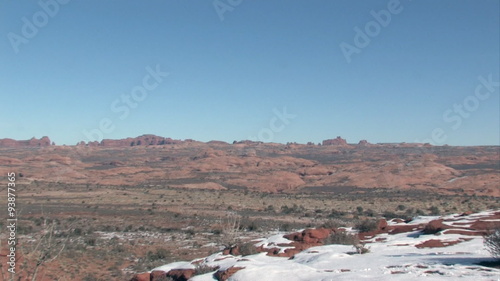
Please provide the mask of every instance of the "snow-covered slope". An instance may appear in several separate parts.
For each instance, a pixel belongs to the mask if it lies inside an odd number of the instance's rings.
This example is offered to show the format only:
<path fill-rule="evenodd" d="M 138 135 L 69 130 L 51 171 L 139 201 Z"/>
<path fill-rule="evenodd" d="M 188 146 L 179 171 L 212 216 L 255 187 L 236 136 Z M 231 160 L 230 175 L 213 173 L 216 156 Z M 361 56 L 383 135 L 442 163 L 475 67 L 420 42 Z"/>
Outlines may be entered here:
<path fill-rule="evenodd" d="M 479 226 L 487 228 L 500 226 L 500 210 L 465 215 L 451 215 L 443 217 L 419 217 L 409 223 L 389 221 L 386 233 L 378 233 L 368 240 L 366 245 L 370 248 L 370 252 L 365 254 L 356 254 L 352 246 L 346 245 L 327 245 L 312 247 L 298 253 L 291 257 L 270 256 L 265 252 L 243 257 L 217 253 L 206 258 L 193 261 L 194 264 L 218 268 L 218 276 L 211 272 L 201 275 L 193 276 L 188 280 L 197 281 L 229 280 L 234 281 L 285 281 L 371 280 L 500 280 L 500 270 L 478 265 L 480 261 L 494 261 L 483 245 L 483 237 L 477 234 Z M 256 246 L 263 246 L 260 248 L 281 247 L 285 250 L 292 247 L 292 241 L 285 239 L 282 234 L 255 241 Z M 435 219 L 440 219 L 444 229 L 434 234 L 423 234 L 422 229 Z M 182 268 L 190 268 L 189 263 L 177 263 L 158 268 L 152 271 L 171 270 L 180 264 Z M 394 231 L 400 226 L 410 230 L 405 232 Z M 477 235 L 471 235 L 466 231 L 472 231 Z"/>

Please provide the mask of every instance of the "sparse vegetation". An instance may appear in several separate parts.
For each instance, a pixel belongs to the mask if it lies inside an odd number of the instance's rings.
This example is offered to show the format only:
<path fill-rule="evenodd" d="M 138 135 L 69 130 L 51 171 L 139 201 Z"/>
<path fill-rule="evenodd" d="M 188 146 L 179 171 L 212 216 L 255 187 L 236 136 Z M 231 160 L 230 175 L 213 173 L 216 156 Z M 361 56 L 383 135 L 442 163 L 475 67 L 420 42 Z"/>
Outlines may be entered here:
<path fill-rule="evenodd" d="M 356 229 L 360 232 L 368 232 L 376 230 L 377 226 L 377 222 L 375 220 L 371 220 L 365 219 L 367 220 L 363 220 L 357 223 L 354 227 Z"/>
<path fill-rule="evenodd" d="M 164 260 L 170 256 L 170 252 L 164 248 L 157 248 L 154 252 L 152 251 L 148 251 L 146 258 L 151 261 Z"/>
<path fill-rule="evenodd" d="M 196 264 L 194 275 L 201 275 L 212 272 L 216 271 L 220 268 L 217 266 L 210 266 L 203 264 L 198 264 L 197 266 Z"/>
<path fill-rule="evenodd" d="M 363 243 L 359 243 L 355 245 L 354 244 L 354 249 L 355 248 L 357 253 L 360 254 L 365 254 L 370 252 L 370 248 L 365 246 L 365 244 Z"/>
<path fill-rule="evenodd" d="M 344 231 L 340 231 L 340 232 L 330 234 L 330 235 L 325 239 L 324 244 L 330 245 L 328 244 L 352 245 L 357 245 L 359 242 L 358 236 L 354 234 L 350 234 Z"/>
<path fill-rule="evenodd" d="M 371 209 L 369 209 L 365 211 L 364 214 L 369 217 L 375 217 L 376 215 L 375 211 Z"/>
<path fill-rule="evenodd" d="M 382 215 L 385 219 L 389 220 L 395 218 L 399 218 L 402 216 L 400 215 L 390 211 L 384 211 Z"/>
<path fill-rule="evenodd" d="M 321 225 L 321 227 L 326 228 L 333 228 L 346 227 L 348 226 L 348 222 L 346 220 L 338 219 L 329 219 Z"/>
<path fill-rule="evenodd" d="M 484 237 L 484 244 L 493 257 L 500 259 L 500 228 L 496 228 L 498 229 L 493 230 L 490 234 Z"/>
<path fill-rule="evenodd" d="M 284 214 L 300 213 L 304 211 L 305 209 L 304 207 L 300 206 L 300 208 L 297 204 L 293 204 L 293 206 L 292 207 L 288 207 L 288 205 L 283 205 L 281 208 L 281 212 Z"/>
<path fill-rule="evenodd" d="M 328 216 L 330 218 L 340 218 L 344 216 L 345 216 L 346 213 L 345 212 L 334 209 L 333 208 Z"/>
<path fill-rule="evenodd" d="M 331 234 L 325 239 L 324 244 L 327 245 L 333 244 L 346 245 L 352 245 L 356 251 L 357 254 L 364 254 L 370 252 L 370 248 L 365 246 L 365 243 L 361 242 L 356 234 L 351 234 L 344 231 L 340 231 L 342 232 L 335 232 Z"/>
<path fill-rule="evenodd" d="M 218 244 L 226 248 L 230 248 L 236 245 L 240 242 L 241 226 L 241 217 L 233 213 L 227 213 L 225 218 L 220 218 L 219 222 L 221 229 L 221 233 L 218 237 Z"/>
<path fill-rule="evenodd" d="M 432 215 L 437 216 L 441 214 L 441 213 L 440 209 L 436 206 L 431 206 L 429 209 L 429 215 Z"/>
<path fill-rule="evenodd" d="M 60 268 L 61 275 L 72 281 L 71 274 L 75 274 L 74 269 L 65 265 L 76 259 L 84 261 L 101 260 L 99 264 L 81 263 L 81 271 L 93 272 L 88 280 L 129 280 L 130 272 L 142 272 L 173 261 L 194 259 L 220 250 L 219 246 L 241 244 L 240 249 L 244 255 L 254 254 L 254 247 L 247 247 L 240 241 L 240 237 L 256 238 L 262 237 L 269 231 L 278 230 L 288 232 L 307 227 L 319 227 L 334 228 L 351 226 L 360 231 L 369 230 L 376 226 L 375 219 L 390 210 L 400 216 L 424 215 L 431 206 L 438 206 L 444 210 L 454 208 L 455 213 L 470 210 L 470 205 L 475 209 L 499 208 L 500 201 L 496 198 L 447 196 L 441 198 L 423 193 L 415 196 L 404 193 L 386 192 L 355 194 L 306 193 L 302 194 L 269 194 L 253 192 L 244 193 L 238 190 L 213 191 L 201 190 L 186 190 L 161 187 L 149 188 L 149 193 L 144 193 L 144 187 L 112 187 L 93 185 L 91 192 L 84 185 L 45 185 L 39 183 L 28 186 L 20 196 L 26 207 L 25 214 L 30 213 L 32 217 L 23 216 L 21 232 L 29 236 L 40 235 L 43 228 L 54 224 L 53 240 L 60 244 L 69 236 L 65 248 L 51 266 L 62 264 Z M 330 237 L 330 243 L 350 244 L 349 237 Z M 20 241 L 25 249 L 32 249 L 35 245 L 21 236 Z M 40 190 L 48 190 L 58 196 L 51 196 L 50 204 L 45 201 L 47 196 Z M 154 213 L 149 215 L 147 209 L 154 204 Z M 157 253 L 158 247 L 167 250 L 167 254 Z M 400 211 L 401 201 L 407 207 Z M 56 215 L 62 211 L 72 215 Z M 31 264 L 26 264 L 23 268 L 33 268 Z M 232 206 L 232 211 L 227 211 L 227 206 Z M 367 252 L 361 248 L 355 252 Z M 162 196 L 167 201 L 158 200 Z M 118 272 L 122 272 L 123 276 L 117 276 Z M 41 268 L 40 274 L 45 274 Z"/>
<path fill-rule="evenodd" d="M 100 281 L 103 279 L 98 279 L 94 274 L 88 273 L 90 274 L 85 275 L 82 280 L 83 281 Z"/>
<path fill-rule="evenodd" d="M 255 246 L 254 245 L 255 242 L 247 242 L 239 245 L 239 250 L 241 255 L 244 256 L 257 254 L 258 252 Z"/>
<path fill-rule="evenodd" d="M 171 255 L 169 251 L 160 247 L 155 250 L 151 250 L 146 253 L 146 255 L 138 259 L 138 261 L 133 267 L 134 271 L 139 272 L 143 272 L 167 263 L 171 262 Z"/>

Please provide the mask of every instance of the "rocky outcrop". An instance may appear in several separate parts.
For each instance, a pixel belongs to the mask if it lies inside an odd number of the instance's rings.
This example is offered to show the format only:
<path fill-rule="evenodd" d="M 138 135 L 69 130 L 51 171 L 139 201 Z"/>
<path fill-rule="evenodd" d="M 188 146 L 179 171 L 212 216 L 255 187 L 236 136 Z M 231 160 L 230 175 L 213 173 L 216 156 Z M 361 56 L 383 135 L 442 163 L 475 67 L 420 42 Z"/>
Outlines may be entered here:
<path fill-rule="evenodd" d="M 134 275 L 130 281 L 150 281 L 151 279 L 151 274 L 148 272 L 144 272 L 146 273 L 141 273 Z"/>
<path fill-rule="evenodd" d="M 215 278 L 219 281 L 225 281 L 227 280 L 234 274 L 238 271 L 244 269 L 244 267 L 230 267 L 230 268 L 223 270 L 218 270 L 218 271 L 214 273 L 214 278 Z"/>
<path fill-rule="evenodd" d="M 167 138 L 154 135 L 143 135 L 138 137 L 115 140 L 108 139 L 104 139 L 100 142 L 99 146 L 108 147 L 119 147 L 140 146 L 163 145 L 179 144 L 183 142 L 179 140 L 174 140 L 170 138 Z"/>
<path fill-rule="evenodd" d="M 191 139 L 181 140 L 176 140 L 150 134 L 147 134 L 132 138 L 118 139 L 104 139 L 99 142 L 97 141 L 86 142 L 82 141 L 76 144 L 79 146 L 102 147 L 123 147 L 146 146 L 169 145 L 173 145 L 185 143 L 197 142 Z"/>
<path fill-rule="evenodd" d="M 221 142 L 204 143 L 190 140 L 177 140 L 151 135 L 144 135 L 120 140 L 104 140 L 100 142 L 80 143 L 76 146 L 53 146 L 49 149 L 31 149 L 11 151 L 0 151 L 0 157 L 9 161 L 0 161 L 0 172 L 5 172 L 13 167 L 22 168 L 29 181 L 52 182 L 57 181 L 69 184 L 124 185 L 136 185 L 150 184 L 175 188 L 230 189 L 243 189 L 262 192 L 357 192 L 363 189 L 376 189 L 381 188 L 407 190 L 424 190 L 441 194 L 484 195 L 500 197 L 498 155 L 499 147 L 441 147 L 427 148 L 414 146 L 374 145 L 347 145 L 344 139 L 325 140 L 324 145 L 288 144 L 244 142 L 233 144 Z M 5 139 L 0 141 L 0 147 L 47 146 L 51 141 L 45 137 L 39 140 L 19 141 Z M 52 172 L 47 172 L 47 161 L 51 164 Z M 55 178 L 52 171 L 58 174 Z"/>
<path fill-rule="evenodd" d="M 457 239 L 459 240 L 445 241 L 437 239 L 431 239 L 423 242 L 414 246 L 417 248 L 438 248 L 451 246 L 465 241 L 467 241 L 470 239 L 462 238 Z"/>
<path fill-rule="evenodd" d="M 438 219 L 430 222 L 426 225 L 422 231 L 425 234 L 435 234 L 444 230 L 451 228 L 452 227 L 443 223 L 443 219 Z"/>
<path fill-rule="evenodd" d="M 360 140 L 358 144 L 358 146 L 372 146 L 374 145 L 370 143 L 366 140 Z"/>
<path fill-rule="evenodd" d="M 195 269 L 172 269 L 168 271 L 156 270 L 149 272 L 141 273 L 134 275 L 130 281 L 159 281 L 163 280 L 182 281 L 186 281 L 193 277 L 195 273 Z"/>
<path fill-rule="evenodd" d="M 283 237 L 293 241 L 306 244 L 318 245 L 323 243 L 324 239 L 326 239 L 333 231 L 332 229 L 320 228 L 316 229 L 307 229 L 301 232 L 294 233 L 286 235 Z"/>
<path fill-rule="evenodd" d="M 345 146 L 347 145 L 347 141 L 339 136 L 337 138 L 333 139 L 331 139 L 323 140 L 322 145 L 332 145 L 341 146 Z"/>
<path fill-rule="evenodd" d="M 264 247 L 264 245 L 259 246 L 257 249 L 258 252 L 267 252 L 267 255 L 271 256 L 284 257 L 292 257 L 296 254 L 311 247 L 320 246 L 324 244 L 325 239 L 333 233 L 342 232 L 342 229 L 337 229 L 320 228 L 316 229 L 306 229 L 300 232 L 297 232 L 284 235 L 283 237 L 291 241 L 290 243 L 286 244 L 279 244 L 274 247 Z M 287 247 L 283 249 L 281 247 Z"/>
<path fill-rule="evenodd" d="M 249 145 L 256 145 L 264 143 L 260 141 L 244 140 L 240 140 L 242 141 L 233 141 L 232 145 L 233 144 L 238 144 L 242 145 L 240 144 Z"/>
<path fill-rule="evenodd" d="M 17 140 L 6 138 L 4 139 L 0 139 L 0 147 L 42 147 L 49 146 L 53 144 L 49 138 L 45 136 L 40 139 L 34 138 L 34 137 L 29 140 Z"/>
<path fill-rule="evenodd" d="M 500 227 L 500 209 L 473 214 L 465 215 L 449 215 L 436 219 L 432 217 L 420 217 L 414 221 L 407 221 L 400 219 L 393 219 L 388 222 L 384 219 L 378 220 L 373 231 L 360 233 L 362 245 L 368 244 L 389 247 L 414 247 L 412 252 L 423 248 L 436 248 L 447 247 L 473 240 L 482 240 L 481 236 L 488 232 L 489 227 Z M 346 228 L 319 228 L 315 229 L 309 229 L 284 235 L 275 235 L 267 239 L 259 239 L 261 242 L 249 242 L 258 245 L 256 252 L 250 251 L 252 256 L 257 252 L 267 252 L 268 256 L 279 257 L 289 257 L 289 261 L 297 260 L 308 263 L 314 260 L 311 256 L 317 254 L 323 259 L 328 251 L 321 247 L 304 251 L 315 246 L 322 246 L 330 240 L 326 239 L 333 234 L 345 232 Z M 193 260 L 191 264 L 210 268 L 214 279 L 221 281 L 229 280 L 235 273 L 242 270 L 244 274 L 246 270 L 254 271 L 264 263 L 252 264 L 256 257 L 241 257 L 243 250 L 235 246 L 206 258 Z M 196 274 L 194 269 L 172 269 L 168 272 L 158 271 L 137 275 L 130 281 L 164 280 L 160 278 L 170 277 L 174 281 L 187 280 Z M 343 244 L 357 243 L 357 240 L 344 240 Z M 338 272 L 350 272 L 352 269 L 340 268 Z M 387 239 L 387 234 L 394 235 L 395 239 Z M 398 237 L 403 239 L 402 243 L 397 242 Z M 345 252 L 352 256 L 355 252 Z M 334 256 L 338 255 L 337 249 Z M 428 232 L 423 230 L 433 230 Z M 460 252 L 461 256 L 465 252 Z M 381 250 L 377 247 L 377 251 Z M 149 275 L 151 279 L 147 279 Z"/>
<path fill-rule="evenodd" d="M 207 144 L 212 145 L 228 145 L 228 143 L 223 141 L 213 140 L 208 142 L 207 143 Z"/>
<path fill-rule="evenodd" d="M 186 281 L 190 279 L 195 273 L 195 270 L 193 269 L 172 269 L 165 275 L 168 277 L 169 277 L 175 281 Z"/>
<path fill-rule="evenodd" d="M 468 216 L 463 214 L 456 217 L 458 218 L 450 218 L 446 219 L 442 218 L 429 221 L 430 222 L 416 224 L 411 221 L 409 222 L 399 219 L 392 219 L 390 224 L 384 219 L 380 219 L 377 223 L 376 229 L 368 232 L 359 233 L 358 236 L 361 241 L 371 241 L 372 238 L 380 234 L 386 233 L 392 235 L 403 233 L 419 231 L 423 235 L 429 235 L 430 237 L 443 235 L 444 234 L 456 234 L 470 236 L 483 236 L 487 234 L 489 230 L 493 229 L 500 228 L 500 212 L 496 212 L 478 220 L 472 217 L 470 223 L 456 222 L 455 221 Z M 444 247 L 458 243 L 467 240 L 463 240 L 447 243 L 449 242 L 440 243 L 436 242 L 432 239 L 418 247 Z"/>
<path fill-rule="evenodd" d="M 165 280 L 167 272 L 159 270 L 155 270 L 150 273 L 150 280 L 153 281 L 158 281 Z"/>

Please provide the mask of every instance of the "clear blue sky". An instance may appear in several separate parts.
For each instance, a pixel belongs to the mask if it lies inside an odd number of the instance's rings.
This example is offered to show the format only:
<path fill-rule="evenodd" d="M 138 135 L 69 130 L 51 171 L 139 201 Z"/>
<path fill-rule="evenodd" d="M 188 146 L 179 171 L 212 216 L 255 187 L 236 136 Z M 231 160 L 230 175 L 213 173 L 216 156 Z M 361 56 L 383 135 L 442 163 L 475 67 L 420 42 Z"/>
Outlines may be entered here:
<path fill-rule="evenodd" d="M 148 133 L 177 139 L 220 140 L 229 142 L 251 138 L 275 142 L 316 142 L 341 135 L 353 144 L 363 138 L 371 142 L 407 142 L 434 140 L 434 144 L 469 145 L 500 145 L 499 31 L 499 0 L 401 1 L 399 5 L 393 0 L 371 1 L 349 1 L 243 0 L 239 5 L 237 0 L 207 1 L 184 0 L 168 1 L 141 1 L 65 0 L 63 5 L 54 0 L 26 1 L 0 1 L 0 138 L 28 139 L 47 135 L 58 144 L 72 144 L 89 139 L 83 132 L 97 129 L 105 119 L 103 138 L 124 138 Z M 157 66 L 168 75 L 159 83 L 149 77 L 147 66 L 154 70 Z M 391 19 L 377 24 L 372 13 L 382 11 L 391 15 Z M 342 42 L 358 49 L 347 60 L 341 48 Z M 127 103 L 121 100 L 122 95 L 131 95 L 133 89 L 140 100 Z M 286 124 L 275 114 L 284 110 L 295 118 L 286 118 Z M 144 78 L 148 84 L 147 96 L 139 96 Z M 369 36 L 369 44 L 354 40 L 356 36 Z M 371 35 L 356 35 L 356 26 L 366 34 L 366 26 Z M 487 89 L 477 77 L 491 80 Z"/>

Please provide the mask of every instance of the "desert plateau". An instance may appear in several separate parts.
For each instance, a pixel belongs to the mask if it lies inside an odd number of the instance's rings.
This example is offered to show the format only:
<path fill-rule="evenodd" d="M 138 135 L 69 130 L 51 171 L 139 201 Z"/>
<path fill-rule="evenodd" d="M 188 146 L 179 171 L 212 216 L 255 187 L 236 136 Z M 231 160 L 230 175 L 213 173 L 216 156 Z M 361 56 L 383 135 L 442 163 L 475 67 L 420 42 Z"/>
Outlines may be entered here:
<path fill-rule="evenodd" d="M 482 236 L 499 224 L 498 213 L 500 206 L 499 146 L 462 147 L 399 143 L 373 144 L 366 141 L 351 144 L 339 137 L 316 144 L 286 144 L 236 141 L 231 144 L 219 141 L 176 140 L 153 135 L 145 135 L 134 138 L 85 143 L 69 146 L 54 145 L 47 137 L 25 141 L 0 140 L 0 172 L 4 174 L 15 173 L 19 236 L 17 264 L 24 269 L 18 280 L 30 279 L 36 273 L 36 280 L 236 280 L 245 270 L 230 278 L 244 258 L 239 248 L 244 247 L 247 255 L 258 255 L 256 263 L 267 261 L 261 253 L 284 260 L 315 253 L 314 248 L 329 244 L 324 240 L 341 230 L 356 236 L 367 245 L 387 240 L 394 244 L 409 244 L 397 240 L 393 234 L 423 231 L 429 223 L 442 215 L 467 214 L 490 210 L 483 219 L 474 218 L 475 225 L 456 223 L 440 228 L 414 244 L 444 247 L 440 239 L 450 236 L 450 246 L 456 243 L 478 243 Z M 499 271 L 490 267 L 480 278 L 489 278 Z M 256 243 L 269 237 L 277 248 Z M 355 232 L 363 223 L 373 223 L 375 227 Z M 325 270 L 326 277 L 348 269 Z M 431 268 L 419 272 L 435 271 L 448 274 L 446 270 Z M 9 254 L 6 245 L 2 244 L 3 256 Z M 432 237 L 444 230 L 450 235 Z M 388 272 L 406 271 L 398 266 Z M 275 276 L 258 280 L 278 280 Z M 257 265 L 241 263 L 251 269 Z M 397 231 L 386 228 L 387 222 Z M 341 251 L 346 252 L 348 247 L 344 245 Z M 243 280 L 257 280 L 242 276 Z M 284 246 L 294 242 L 294 247 Z"/>

